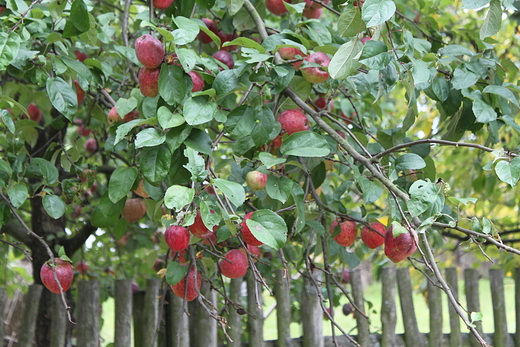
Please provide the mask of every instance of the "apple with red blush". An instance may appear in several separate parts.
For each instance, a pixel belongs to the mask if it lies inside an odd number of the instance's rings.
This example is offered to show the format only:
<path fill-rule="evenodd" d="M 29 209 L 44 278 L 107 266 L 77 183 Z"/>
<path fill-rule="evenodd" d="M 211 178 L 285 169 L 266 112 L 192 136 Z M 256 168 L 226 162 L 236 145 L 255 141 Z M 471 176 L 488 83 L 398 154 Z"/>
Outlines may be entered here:
<path fill-rule="evenodd" d="M 60 285 L 64 293 L 70 288 L 72 283 L 74 275 L 74 270 L 72 264 L 68 261 L 63 260 L 59 258 L 55 258 L 55 265 L 49 260 L 43 264 L 40 270 L 40 277 L 43 284 L 48 290 L 55 294 L 60 294 Z M 54 272 L 56 273 L 57 281 L 54 276 Z"/>
<path fill-rule="evenodd" d="M 320 83 L 325 81 L 330 77 L 327 71 L 322 68 L 324 67 L 328 67 L 330 63 L 330 58 L 325 53 L 321 52 L 316 52 L 304 58 L 304 62 L 312 63 L 320 65 L 319 67 L 313 66 L 301 68 L 302 75 L 308 82 L 313 83 Z"/>
<path fill-rule="evenodd" d="M 166 229 L 164 236 L 165 241 L 170 249 L 174 252 L 176 252 L 184 250 L 188 247 L 190 238 L 190 234 L 187 228 L 177 225 L 172 225 Z"/>
<path fill-rule="evenodd" d="M 97 151 L 98 147 L 96 139 L 92 138 L 89 138 L 85 141 L 84 145 L 84 149 L 90 153 L 94 153 Z"/>
<path fill-rule="evenodd" d="M 237 249 L 234 249 L 229 251 L 225 254 L 224 259 L 219 259 L 219 267 L 221 272 L 223 276 L 234 279 L 239 278 L 245 275 L 247 271 L 248 267 L 248 263 L 247 256 L 241 251 Z"/>
<path fill-rule="evenodd" d="M 143 199 L 139 198 L 132 198 L 126 200 L 125 205 L 121 213 L 124 219 L 129 223 L 134 223 L 140 220 L 144 216 L 146 211 L 146 207 Z"/>
<path fill-rule="evenodd" d="M 197 298 L 199 293 L 202 282 L 202 277 L 200 271 L 196 271 L 194 267 L 191 267 L 185 277 L 175 285 L 170 285 L 171 288 L 174 294 L 183 299 L 185 298 L 187 301 L 191 301 Z"/>
<path fill-rule="evenodd" d="M 344 247 L 349 247 L 353 245 L 356 239 L 358 231 L 356 227 L 356 223 L 352 221 L 346 220 L 342 221 L 334 220 L 330 226 L 330 232 L 334 241 L 340 245 Z M 340 226 L 339 227 L 339 233 L 337 233 L 336 227 Z"/>
<path fill-rule="evenodd" d="M 163 10 L 167 9 L 173 4 L 174 0 L 153 0 L 153 7 L 159 9 Z"/>
<path fill-rule="evenodd" d="M 246 178 L 246 183 L 251 190 L 256 191 L 260 190 L 265 188 L 268 177 L 268 175 L 255 170 L 247 173 Z"/>
<path fill-rule="evenodd" d="M 164 59 L 165 51 L 164 47 L 160 40 L 150 34 L 146 34 L 136 39 L 134 46 L 137 59 L 142 65 L 150 69 L 154 69 L 160 66 Z"/>
<path fill-rule="evenodd" d="M 39 108 L 38 106 L 37 106 L 33 103 L 32 103 L 27 107 L 27 111 L 31 120 L 34 121 L 38 123 L 41 121 L 42 117 L 42 112 Z"/>
<path fill-rule="evenodd" d="M 159 85 L 158 87 L 160 72 L 160 67 L 151 69 L 152 68 L 142 67 L 139 71 L 138 75 L 139 87 L 141 92 L 144 96 L 151 97 L 156 97 L 159 93 Z"/>
<path fill-rule="evenodd" d="M 396 263 L 401 261 L 412 255 L 415 251 L 417 247 L 416 244 L 418 241 L 416 232 L 413 230 L 410 232 L 406 231 L 401 233 L 397 236 L 394 236 L 393 229 L 395 228 L 391 225 L 387 230 L 385 236 L 384 241 L 385 249 L 384 247 L 385 254 L 392 262 Z"/>
<path fill-rule="evenodd" d="M 233 69 L 234 65 L 234 60 L 232 55 L 228 52 L 223 50 L 218 50 L 220 51 L 216 51 L 213 55 L 213 58 L 219 61 L 225 65 L 230 69 Z"/>
<path fill-rule="evenodd" d="M 382 223 L 378 222 L 373 222 L 368 225 L 371 227 L 364 226 L 361 231 L 361 239 L 369 248 L 374 249 L 380 246 L 384 243 L 384 239 L 386 234 L 386 227 Z"/>
<path fill-rule="evenodd" d="M 211 32 L 218 36 L 218 28 L 215 22 L 212 20 L 208 18 L 201 18 L 202 21 Z M 201 30 L 198 37 L 201 42 L 205 44 L 207 44 L 213 41 L 211 37 L 203 31 Z"/>
<path fill-rule="evenodd" d="M 282 59 L 287 60 L 293 60 L 298 59 L 297 56 L 301 57 L 302 60 L 292 62 L 291 65 L 297 70 L 301 67 L 303 58 L 307 55 L 298 48 L 296 47 L 282 47 L 277 51 Z"/>
<path fill-rule="evenodd" d="M 282 15 L 287 12 L 288 12 L 284 4 L 284 2 L 291 3 L 293 2 L 290 0 L 266 0 L 265 3 L 267 9 L 273 14 L 278 16 Z"/>

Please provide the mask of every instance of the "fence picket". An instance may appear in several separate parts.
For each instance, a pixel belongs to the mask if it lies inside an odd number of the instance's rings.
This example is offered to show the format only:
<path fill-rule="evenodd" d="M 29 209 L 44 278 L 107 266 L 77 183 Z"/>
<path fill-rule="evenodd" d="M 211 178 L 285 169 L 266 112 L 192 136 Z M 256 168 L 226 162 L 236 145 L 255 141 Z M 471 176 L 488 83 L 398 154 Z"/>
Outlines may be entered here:
<path fill-rule="evenodd" d="M 167 337 L 167 347 L 190 347 L 189 321 L 188 317 L 183 310 L 183 299 L 182 299 L 170 291 L 167 298 L 168 305 L 167 306 Z M 185 310 L 189 309 L 187 303 L 185 306 Z"/>
<path fill-rule="evenodd" d="M 261 286 L 257 283 L 252 272 L 248 272 L 246 276 L 247 290 L 247 309 L 250 315 L 254 317 L 248 316 L 247 324 L 249 335 L 249 347 L 264 347 L 263 330 L 263 326 L 264 322 L 262 306 L 263 307 Z M 258 293 L 258 297 L 256 296 L 256 292 Z M 258 304 L 256 303 L 258 298 Z"/>
<path fill-rule="evenodd" d="M 516 347 L 520 347 L 520 268 L 516 268 L 514 272 L 515 290 L 515 319 L 516 323 L 515 338 L 515 345 Z"/>
<path fill-rule="evenodd" d="M 429 347 L 437 347 L 443 345 L 443 340 L 442 327 L 443 323 L 442 308 L 442 290 L 436 286 L 437 282 L 436 278 L 432 276 L 429 281 L 427 278 L 428 298 L 428 303 L 430 314 L 430 319 L 429 326 L 430 330 L 428 336 L 428 343 Z"/>
<path fill-rule="evenodd" d="M 100 340 L 100 326 L 99 322 L 100 318 L 100 283 L 97 281 L 79 281 L 78 284 L 77 320 L 77 347 L 98 347 Z"/>
<path fill-rule="evenodd" d="M 134 332 L 134 346 L 144 346 L 143 338 L 144 338 L 143 324 L 144 316 L 144 309 L 145 291 L 140 290 L 133 294 L 133 305 L 132 303 L 133 311 L 132 309 Z"/>
<path fill-rule="evenodd" d="M 419 333 L 413 301 L 413 297 L 411 285 L 409 268 L 400 268 L 397 271 L 398 293 L 399 293 L 402 316 L 405 329 L 405 334 L 406 346 L 410 347 L 413 346 L 425 346 L 423 336 Z"/>
<path fill-rule="evenodd" d="M 227 342 L 228 347 L 241 347 L 242 325 L 242 316 L 237 312 L 236 308 L 229 304 L 228 308 L 229 312 L 228 323 L 230 327 L 228 333 L 233 341 L 234 342 Z M 237 279 L 232 279 L 230 282 L 229 291 L 228 295 L 230 300 L 238 304 L 241 304 L 242 292 L 242 285 L 243 281 L 242 277 Z"/>
<path fill-rule="evenodd" d="M 359 269 L 355 269 L 350 272 L 351 280 L 352 293 L 353 299 L 357 307 L 364 313 L 366 313 L 364 296 L 363 295 L 363 291 L 361 273 Z M 357 341 L 362 347 L 370 346 L 370 334 L 368 320 L 360 314 L 356 314 L 357 330 Z"/>
<path fill-rule="evenodd" d="M 114 338 L 114 347 L 126 347 L 131 346 L 131 333 L 132 301 L 132 281 L 128 279 L 115 280 L 115 292 L 116 294 L 114 300 L 115 309 Z"/>
<path fill-rule="evenodd" d="M 50 347 L 65 347 L 68 320 L 67 322 L 67 313 L 60 294 L 51 294 L 51 338 Z"/>
<path fill-rule="evenodd" d="M 303 335 L 302 338 L 303 340 L 302 347 L 324 347 L 324 341 L 322 333 L 323 315 L 322 309 L 319 302 L 319 299 L 316 287 L 311 279 L 307 277 L 304 277 L 301 304 L 301 315 Z M 312 275 L 317 282 L 321 282 L 322 275 L 321 272 L 315 271 Z"/>
<path fill-rule="evenodd" d="M 449 317 L 450 327 L 450 347 L 457 347 L 462 345 L 462 338 L 460 326 L 460 318 L 456 312 L 454 308 L 450 302 L 448 302 Z M 456 268 L 446 268 L 446 281 L 454 297 L 458 301 L 458 277 Z"/>
<path fill-rule="evenodd" d="M 494 337 L 493 339 L 495 347 L 504 347 L 509 345 L 509 336 L 507 326 L 506 312 L 505 307 L 504 284 L 504 273 L 503 269 L 490 269 L 489 274 L 493 310 L 494 324 Z"/>
<path fill-rule="evenodd" d="M 22 318 L 20 326 L 20 330 L 18 333 L 19 338 L 18 343 L 18 347 L 32 347 L 34 343 L 36 327 L 36 322 L 37 314 L 39 307 L 40 298 L 43 290 L 43 286 L 34 284 L 29 286 L 29 291 L 24 297 L 24 301 L 25 307 Z"/>
<path fill-rule="evenodd" d="M 474 269 L 465 269 L 464 273 L 465 285 L 466 301 L 467 309 L 470 313 L 473 312 L 480 312 L 479 285 L 479 276 L 478 272 Z M 479 347 L 481 345 L 475 337 L 471 336 L 470 339 L 471 346 L 475 347 Z M 483 333 L 481 320 L 474 323 L 476 325 L 476 329 L 481 336 Z"/>
<path fill-rule="evenodd" d="M 396 293 L 396 268 L 392 264 L 392 266 L 383 267 L 381 276 L 382 286 L 382 297 L 381 318 L 382 326 L 381 347 L 392 347 L 396 345 L 396 339 L 395 330 L 397 321 L 395 297 Z"/>
<path fill-rule="evenodd" d="M 197 323 L 200 327 L 197 334 L 197 347 L 217 347 L 217 324 L 216 320 L 209 316 L 205 308 L 197 301 Z M 216 292 L 212 290 L 209 284 L 205 282 L 203 282 L 200 290 L 202 295 L 215 306 L 217 301 L 216 296 Z"/>
<path fill-rule="evenodd" d="M 292 347 L 292 342 L 290 334 L 291 310 L 289 286 L 289 282 L 290 280 L 288 272 L 287 273 L 284 268 L 275 270 L 276 282 L 274 288 L 274 293 L 276 298 L 277 320 L 277 333 L 278 331 L 277 347 Z"/>
<path fill-rule="evenodd" d="M 5 337 L 5 333 L 4 322 L 5 322 L 4 311 L 7 304 L 8 297 L 6 292 L 5 289 L 1 288 L 0 289 L 0 336 L 0 340 L 3 343 Z"/>

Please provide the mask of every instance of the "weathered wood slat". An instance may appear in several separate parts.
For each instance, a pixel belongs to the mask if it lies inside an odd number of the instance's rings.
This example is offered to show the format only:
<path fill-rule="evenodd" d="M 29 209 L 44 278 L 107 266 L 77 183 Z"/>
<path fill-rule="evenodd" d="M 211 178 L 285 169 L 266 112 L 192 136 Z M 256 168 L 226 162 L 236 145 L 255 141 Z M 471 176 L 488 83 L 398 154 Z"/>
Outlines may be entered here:
<path fill-rule="evenodd" d="M 493 308 L 494 326 L 494 337 L 493 339 L 495 347 L 504 347 L 508 345 L 509 335 L 507 325 L 505 301 L 504 284 L 504 273 L 503 269 L 491 269 L 489 272 L 490 285 Z"/>
<path fill-rule="evenodd" d="M 316 286 L 310 278 L 304 277 L 301 304 L 301 312 L 303 335 L 303 347 L 323 347 L 322 325 L 323 323 L 323 312 L 319 302 Z M 312 275 L 318 283 L 321 282 L 321 272 L 315 271 Z"/>
<path fill-rule="evenodd" d="M 1 288 L 0 289 L 0 337 L 0 341 L 3 343 L 5 335 L 4 320 L 5 322 L 4 311 L 7 304 L 8 297 L 6 292 L 5 289 Z"/>
<path fill-rule="evenodd" d="M 516 347 L 520 347 L 520 268 L 516 268 L 514 272 L 515 290 L 515 319 L 516 323 L 515 338 L 515 345 Z"/>
<path fill-rule="evenodd" d="M 133 303 L 132 308 L 134 332 L 134 346 L 144 346 L 144 340 L 143 342 L 144 336 L 143 324 L 144 318 L 144 311 L 145 291 L 140 290 L 133 294 Z"/>
<path fill-rule="evenodd" d="M 78 284 L 77 320 L 76 332 L 78 341 L 77 343 L 77 347 L 98 347 L 100 340 L 100 334 L 99 336 L 100 326 L 99 322 L 100 316 L 100 283 L 97 281 L 79 281 Z"/>
<path fill-rule="evenodd" d="M 290 302 L 289 281 L 290 280 L 289 275 L 284 269 L 277 269 L 275 272 L 276 282 L 274 288 L 274 292 L 276 299 L 277 307 L 276 305 L 277 313 L 277 330 L 278 334 L 277 347 L 292 347 L 292 342 L 290 334 L 291 310 Z"/>
<path fill-rule="evenodd" d="M 241 347 L 242 329 L 242 317 L 231 304 L 227 307 L 229 311 L 228 324 L 230 327 L 228 333 L 233 341 L 233 342 L 228 341 L 227 344 L 228 347 Z M 236 279 L 232 279 L 230 282 L 228 295 L 230 300 L 236 303 L 240 304 L 242 296 L 242 288 L 243 278 Z"/>
<path fill-rule="evenodd" d="M 419 333 L 414 306 L 412 289 L 411 285 L 409 268 L 402 268 L 397 270 L 397 275 L 398 289 L 400 300 L 400 304 L 405 332 L 406 346 L 425 346 L 424 340 L 422 334 Z"/>
<path fill-rule="evenodd" d="M 365 303 L 363 294 L 363 290 L 361 273 L 359 269 L 355 269 L 350 272 L 351 283 L 353 299 L 357 307 L 364 313 L 366 313 Z M 356 314 L 357 330 L 358 332 L 357 337 L 357 341 L 362 347 L 370 346 L 369 338 L 370 334 L 368 320 L 360 314 Z"/>
<path fill-rule="evenodd" d="M 199 304 L 197 307 L 197 324 L 199 324 L 201 328 L 199 330 L 197 334 L 197 346 L 202 347 L 217 347 L 217 323 L 215 319 L 211 317 L 203 306 Z M 200 290 L 202 295 L 215 306 L 217 301 L 216 296 L 216 292 L 212 290 L 208 283 L 203 282 Z"/>
<path fill-rule="evenodd" d="M 115 302 L 114 347 L 124 347 L 131 346 L 132 305 L 133 303 L 132 296 L 132 280 L 129 279 L 115 280 Z"/>
<path fill-rule="evenodd" d="M 143 347 L 153 347 L 157 346 L 157 338 L 158 330 L 157 332 L 159 317 L 159 300 L 160 280 L 156 279 L 150 279 L 146 281 L 146 293 L 144 298 L 143 315 L 143 322 L 142 320 L 144 334 L 143 339 Z"/>
<path fill-rule="evenodd" d="M 253 273 L 249 271 L 246 276 L 247 288 L 247 295 L 248 311 L 254 318 L 248 316 L 247 324 L 249 335 L 249 347 L 264 347 L 263 328 L 264 323 L 262 305 L 263 307 L 262 296 L 262 291 L 260 285 L 255 281 Z M 258 290 L 258 304 L 255 293 Z"/>
<path fill-rule="evenodd" d="M 51 338 L 50 347 L 65 347 L 68 320 L 67 311 L 62 300 L 61 295 L 57 294 L 51 294 Z"/>
<path fill-rule="evenodd" d="M 19 337 L 18 344 L 19 347 L 32 347 L 34 343 L 36 327 L 36 322 L 37 314 L 39 306 L 40 299 L 41 293 L 42 295 L 43 286 L 39 285 L 30 285 L 28 292 L 24 297 L 25 309 L 23 313 L 19 331 L 18 334 Z"/>
<path fill-rule="evenodd" d="M 428 337 L 428 343 L 429 347 L 437 347 L 442 345 L 442 337 L 443 339 L 442 330 L 443 321 L 442 310 L 442 290 L 436 286 L 438 282 L 436 278 L 432 276 L 431 281 L 427 279 L 428 297 L 428 304 L 430 313 L 429 317 L 430 317 L 429 327 L 430 329 Z"/>
<path fill-rule="evenodd" d="M 396 269 L 393 264 L 382 269 L 381 279 L 382 283 L 382 297 L 381 318 L 382 326 L 381 347 L 393 347 L 396 343 L 396 337 L 395 332 L 397 320 L 395 296 L 396 294 Z"/>
<path fill-rule="evenodd" d="M 462 338 L 460 326 L 460 318 L 456 312 L 454 308 L 450 302 L 448 302 L 449 315 L 450 327 L 450 347 L 457 347 L 461 345 Z M 458 301 L 458 277 L 456 268 L 446 268 L 446 281 L 455 299 Z"/>
<path fill-rule="evenodd" d="M 466 300 L 467 304 L 467 309 L 470 313 L 473 312 L 480 312 L 479 286 L 479 276 L 478 272 L 474 269 L 465 269 L 464 273 L 465 285 Z M 482 336 L 483 332 L 482 327 L 482 323 L 483 322 L 479 321 L 474 323 L 479 334 Z M 481 345 L 475 337 L 470 337 L 471 346 L 478 347 Z"/>
<path fill-rule="evenodd" d="M 169 323 L 167 327 L 168 337 L 168 347 L 190 347 L 189 322 L 188 316 L 186 314 L 183 310 L 183 300 L 172 292 L 168 292 L 167 300 L 168 304 L 167 306 L 168 314 L 167 316 Z M 186 312 L 188 308 L 187 302 L 185 305 Z"/>

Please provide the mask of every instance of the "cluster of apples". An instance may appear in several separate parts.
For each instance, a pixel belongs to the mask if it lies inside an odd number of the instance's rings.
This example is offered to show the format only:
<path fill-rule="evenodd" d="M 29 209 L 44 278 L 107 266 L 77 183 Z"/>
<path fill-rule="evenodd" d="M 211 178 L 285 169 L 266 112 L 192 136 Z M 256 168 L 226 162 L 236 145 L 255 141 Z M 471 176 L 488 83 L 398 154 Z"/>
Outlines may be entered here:
<path fill-rule="evenodd" d="M 329 66 L 330 62 L 330 59 L 327 54 L 318 51 L 308 55 L 304 54 L 298 47 L 283 47 L 278 50 L 278 53 L 283 60 L 291 61 L 291 65 L 297 70 L 301 70 L 302 75 L 309 83 L 320 83 L 326 81 L 329 77 L 329 73 L 323 68 Z M 302 67 L 302 57 L 304 62 L 320 65 L 321 66 L 316 66 Z"/>
<path fill-rule="evenodd" d="M 413 238 L 410 233 L 406 232 L 394 237 L 392 225 L 387 229 L 381 222 L 371 222 L 369 226 L 364 226 L 361 230 L 361 239 L 369 248 L 374 249 L 384 244 L 385 255 L 392 261 L 396 263 L 402 261 L 415 252 L 416 249 L 417 237 L 415 233 Z M 330 226 L 330 232 L 335 242 L 344 247 L 349 247 L 353 245 L 358 235 L 358 230 L 355 222 L 347 220 L 342 221 L 334 220 Z M 339 225 L 339 232 L 336 230 Z"/>
<path fill-rule="evenodd" d="M 319 19 L 322 14 L 322 5 L 312 0 L 305 0 L 305 6 L 303 12 L 303 16 L 309 19 Z M 280 16 L 288 12 L 286 6 L 285 8 L 284 2 L 288 3 L 292 3 L 292 0 L 266 0 L 266 7 L 271 13 L 275 15 Z M 322 3 L 326 5 L 330 4 L 332 0 L 323 0 Z"/>

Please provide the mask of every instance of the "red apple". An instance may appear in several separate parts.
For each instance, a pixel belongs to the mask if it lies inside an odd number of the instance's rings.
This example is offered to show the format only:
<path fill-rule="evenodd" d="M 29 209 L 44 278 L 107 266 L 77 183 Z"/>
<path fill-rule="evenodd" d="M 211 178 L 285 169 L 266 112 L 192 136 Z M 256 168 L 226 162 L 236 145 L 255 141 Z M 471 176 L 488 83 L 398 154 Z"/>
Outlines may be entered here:
<path fill-rule="evenodd" d="M 376 231 L 372 230 L 366 226 L 363 227 L 361 231 L 361 239 L 369 248 L 374 249 L 380 246 L 384 243 L 384 239 L 386 232 L 386 227 L 379 222 L 370 222 L 370 227 Z"/>
<path fill-rule="evenodd" d="M 212 20 L 208 18 L 203 18 L 200 20 L 202 20 L 208 29 L 217 35 L 218 35 L 218 29 L 216 23 Z M 199 40 L 203 43 L 207 44 L 213 41 L 209 35 L 202 31 L 200 31 L 199 36 Z"/>
<path fill-rule="evenodd" d="M 252 233 L 246 223 L 246 220 L 250 219 L 252 215 L 255 212 L 250 212 L 245 215 L 243 222 L 241 223 L 241 227 L 242 237 L 244 242 L 249 245 L 255 246 L 259 246 L 263 244 L 263 242 L 259 241 Z"/>
<path fill-rule="evenodd" d="M 298 56 L 302 57 L 301 59 L 306 56 L 299 48 L 293 47 L 283 47 L 278 50 L 279 55 L 282 59 L 287 60 L 292 60 L 297 59 L 296 56 Z M 297 70 L 299 69 L 302 64 L 302 61 L 297 61 L 290 64 Z"/>
<path fill-rule="evenodd" d="M 134 110 L 130 112 L 124 116 L 124 119 L 118 114 L 115 106 L 113 107 L 112 107 L 107 116 L 107 122 L 111 125 L 117 122 L 121 121 L 128 122 L 132 120 L 140 118 L 139 117 L 139 112 L 138 110 Z"/>
<path fill-rule="evenodd" d="M 76 59 L 80 61 L 80 62 L 84 62 L 88 57 L 88 55 L 79 51 L 80 50 L 76 50 L 75 53 Z"/>
<path fill-rule="evenodd" d="M 246 183 L 251 190 L 256 191 L 260 190 L 265 188 L 268 177 L 268 175 L 260 172 L 258 171 L 251 171 L 247 173 L 246 178 Z"/>
<path fill-rule="evenodd" d="M 129 223 L 133 223 L 139 220 L 145 215 L 146 209 L 143 199 L 137 198 L 126 199 L 125 205 L 122 211 L 122 215 L 125 220 Z"/>
<path fill-rule="evenodd" d="M 220 49 L 226 51 L 232 51 L 236 49 L 237 47 L 236 45 L 228 46 L 223 47 L 222 45 L 226 42 L 229 42 L 237 38 L 237 34 L 235 33 L 230 34 L 226 33 L 224 33 L 221 29 L 218 33 L 218 37 L 219 37 L 221 41 L 221 45 Z"/>
<path fill-rule="evenodd" d="M 219 267 L 223 276 L 230 278 L 239 278 L 246 274 L 248 267 L 248 261 L 246 255 L 241 251 L 237 249 L 233 249 L 226 253 L 224 257 L 226 259 L 221 259 L 219 262 Z"/>
<path fill-rule="evenodd" d="M 347 316 L 353 313 L 354 311 L 353 306 L 349 303 L 345 304 L 344 304 L 342 308 L 342 311 L 345 316 Z"/>
<path fill-rule="evenodd" d="M 83 101 L 85 97 L 86 93 L 85 92 L 81 87 L 77 79 L 74 80 L 74 81 L 77 97 L 78 105 L 80 105 Z"/>
<path fill-rule="evenodd" d="M 174 294 L 175 294 L 179 297 L 184 299 L 186 293 L 186 300 L 191 301 L 198 297 L 198 293 L 200 290 L 202 279 L 201 273 L 198 271 L 195 272 L 195 268 L 191 267 L 188 273 L 181 281 L 174 285 L 170 286 Z M 187 279 L 187 290 L 185 294 L 186 283 Z"/>
<path fill-rule="evenodd" d="M 282 112 L 278 117 L 278 121 L 281 125 L 282 130 L 281 133 L 286 133 L 290 135 L 297 132 L 309 130 L 310 126 L 309 125 L 308 117 L 301 112 L 295 109 L 290 109 L 292 110 L 287 110 Z"/>
<path fill-rule="evenodd" d="M 96 152 L 98 148 L 97 143 L 97 142 L 94 138 L 90 138 L 85 141 L 84 146 L 85 150 L 86 150 L 91 153 L 92 153 Z"/>
<path fill-rule="evenodd" d="M 320 83 L 326 81 L 329 77 L 329 73 L 320 67 L 308 67 L 306 68 L 302 68 L 301 71 L 303 76 L 308 82 L 313 83 Z M 316 52 L 304 58 L 304 61 L 317 64 L 323 67 L 328 67 L 330 63 L 330 59 L 325 53 L 321 52 Z"/>
<path fill-rule="evenodd" d="M 185 249 L 189 246 L 190 236 L 189 231 L 184 227 L 177 225 L 171 225 L 165 232 L 164 237 L 166 242 L 169 247 L 173 252 L 177 252 Z"/>
<path fill-rule="evenodd" d="M 290 0 L 266 0 L 265 4 L 267 9 L 273 14 L 279 16 L 287 12 L 287 10 L 283 2 L 292 3 L 292 1 Z"/>
<path fill-rule="evenodd" d="M 59 285 L 61 285 L 63 292 L 67 291 L 70 287 L 73 280 L 74 272 L 72 264 L 59 258 L 55 258 L 56 267 L 54 267 L 58 281 L 57 283 L 55 279 L 52 267 L 52 263 L 50 260 L 42 265 L 40 272 L 40 277 L 43 284 L 47 289 L 53 293 L 58 294 L 60 293 Z"/>
<path fill-rule="evenodd" d="M 5 5 L 0 5 L 0 15 L 5 11 L 6 7 Z"/>
<path fill-rule="evenodd" d="M 341 281 L 341 282 L 346 284 L 350 283 L 350 274 L 351 270 L 347 269 L 345 269 L 342 276 Z"/>
<path fill-rule="evenodd" d="M 141 93 L 145 96 L 151 97 L 155 97 L 159 94 L 158 83 L 159 83 L 160 67 L 152 69 L 146 67 L 142 67 L 139 71 L 138 76 L 139 85 Z"/>
<path fill-rule="evenodd" d="M 81 275 L 86 275 L 89 270 L 88 266 L 86 262 L 81 261 L 76 264 L 75 268 L 80 274 Z"/>
<path fill-rule="evenodd" d="M 308 19 L 318 19 L 321 17 L 322 13 L 322 8 L 305 7 L 303 11 L 303 16 Z"/>
<path fill-rule="evenodd" d="M 360 41 L 362 44 L 366 44 L 367 41 L 371 40 L 371 37 L 364 37 L 360 39 Z"/>
<path fill-rule="evenodd" d="M 163 10 L 169 8 L 172 4 L 175 1 L 173 0 L 153 0 L 153 7 L 159 9 Z"/>
<path fill-rule="evenodd" d="M 158 39 L 151 35 L 146 34 L 136 39 L 135 44 L 135 50 L 136 56 L 139 62 L 146 67 L 152 69 L 159 67 L 163 61 L 165 53 L 164 47 L 162 43 Z"/>
<path fill-rule="evenodd" d="M 192 87 L 192 92 L 196 92 L 201 91 L 204 89 L 204 81 L 200 74 L 194 71 L 191 71 L 187 73 L 191 76 L 193 86 Z"/>
<path fill-rule="evenodd" d="M 247 246 L 250 254 L 259 258 L 262 256 L 262 252 L 260 248 L 258 246 L 248 245 Z"/>
<path fill-rule="evenodd" d="M 412 230 L 413 236 L 408 232 L 405 232 L 396 237 L 393 236 L 393 226 L 390 226 L 387 230 L 385 236 L 384 242 L 385 246 L 385 254 L 389 259 L 395 263 L 399 262 L 405 259 L 416 251 L 417 234 Z"/>
<path fill-rule="evenodd" d="M 334 220 L 330 226 L 330 232 L 333 236 L 335 233 L 335 228 L 339 225 L 341 230 L 340 230 L 339 234 L 333 237 L 333 240 L 340 245 L 344 247 L 349 247 L 353 245 L 356 239 L 357 233 L 358 231 L 356 227 L 356 223 L 352 221 L 347 220 L 338 222 L 338 220 Z"/>
<path fill-rule="evenodd" d="M 42 111 L 33 103 L 31 103 L 27 108 L 27 110 L 29 114 L 30 119 L 38 123 L 39 123 L 42 118 Z"/>
<path fill-rule="evenodd" d="M 201 214 L 199 210 L 197 210 L 197 212 L 194 223 L 188 227 L 191 233 L 196 237 L 200 239 L 204 239 L 208 238 L 213 234 L 216 232 L 217 226 L 213 226 L 213 230 L 208 229 L 204 223 Z M 212 209 L 209 213 L 215 213 Z"/>
<path fill-rule="evenodd" d="M 225 65 L 228 66 L 229 69 L 233 69 L 234 65 L 234 60 L 232 55 L 228 52 L 223 50 L 218 50 L 220 51 L 216 51 L 213 55 L 213 58 L 221 62 Z"/>

